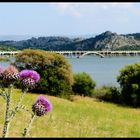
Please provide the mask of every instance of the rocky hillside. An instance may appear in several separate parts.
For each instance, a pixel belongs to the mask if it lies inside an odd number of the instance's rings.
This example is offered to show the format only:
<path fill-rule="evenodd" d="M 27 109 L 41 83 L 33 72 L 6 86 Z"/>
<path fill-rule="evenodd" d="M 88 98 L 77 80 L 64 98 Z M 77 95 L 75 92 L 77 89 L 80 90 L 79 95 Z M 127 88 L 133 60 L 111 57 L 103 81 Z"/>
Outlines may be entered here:
<path fill-rule="evenodd" d="M 111 31 L 107 31 L 103 33 L 94 37 L 88 38 L 76 38 L 72 39 L 67 37 L 44 37 L 32 38 L 27 40 L 17 41 L 0 41 L 0 44 L 5 45 L 11 46 L 17 49 L 21 50 L 26 48 L 30 48 L 48 50 L 140 50 L 140 33 L 130 34 L 122 35 L 124 34 L 118 35 L 120 34 L 109 32 Z"/>
<path fill-rule="evenodd" d="M 130 34 L 132 35 L 119 35 L 115 33 L 113 33 L 109 31 L 106 32 L 101 34 L 95 37 L 94 39 L 95 45 L 94 43 L 94 48 L 97 49 L 103 50 L 104 49 L 111 50 L 115 50 L 120 49 L 126 47 L 130 48 L 131 47 L 135 47 L 140 46 L 140 40 L 136 40 L 134 37 L 134 35 Z"/>

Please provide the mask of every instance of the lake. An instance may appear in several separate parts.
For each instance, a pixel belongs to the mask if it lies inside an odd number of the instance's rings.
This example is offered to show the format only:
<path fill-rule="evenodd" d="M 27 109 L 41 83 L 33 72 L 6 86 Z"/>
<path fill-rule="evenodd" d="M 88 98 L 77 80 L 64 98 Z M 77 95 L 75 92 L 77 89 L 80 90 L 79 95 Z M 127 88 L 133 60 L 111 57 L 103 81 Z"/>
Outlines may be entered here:
<path fill-rule="evenodd" d="M 106 85 L 120 85 L 117 82 L 116 78 L 119 74 L 119 70 L 125 66 L 127 64 L 131 64 L 136 62 L 140 62 L 140 56 L 117 56 L 107 57 L 101 58 L 98 56 L 85 56 L 83 57 L 78 59 L 74 58 L 68 58 L 69 61 L 72 66 L 73 72 L 85 72 L 89 74 L 92 78 L 92 79 L 96 81 L 97 86 Z"/>
<path fill-rule="evenodd" d="M 127 64 L 131 64 L 136 62 L 140 62 L 140 56 L 115 56 L 109 57 L 100 58 L 99 56 L 91 55 L 89 56 L 85 56 L 81 58 L 67 58 L 70 63 L 72 66 L 73 73 L 74 72 L 85 72 L 89 74 L 92 78 L 92 79 L 96 81 L 97 87 L 99 86 L 106 85 L 119 85 L 116 80 L 117 75 L 119 74 L 119 70 L 125 66 Z M 3 67 L 7 67 L 5 66 L 9 65 L 9 62 L 0 62 L 0 66 Z M 14 60 L 11 56 L 12 61 Z"/>

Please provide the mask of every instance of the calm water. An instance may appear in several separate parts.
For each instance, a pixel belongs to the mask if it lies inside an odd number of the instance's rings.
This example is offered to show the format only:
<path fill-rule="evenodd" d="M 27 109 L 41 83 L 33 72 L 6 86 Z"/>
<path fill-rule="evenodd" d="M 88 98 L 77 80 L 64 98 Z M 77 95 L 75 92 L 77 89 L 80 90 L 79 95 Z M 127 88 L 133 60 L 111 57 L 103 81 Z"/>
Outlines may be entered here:
<path fill-rule="evenodd" d="M 1 62 L 0 60 L 0 67 L 4 68 L 9 65 L 10 62 L 6 61 L 8 62 Z M 4 56 L 8 58 L 9 58 L 11 62 L 14 62 L 15 58 L 11 56 Z"/>
<path fill-rule="evenodd" d="M 74 58 L 70 58 L 68 59 L 69 61 L 72 65 L 73 72 L 85 72 L 89 74 L 96 82 L 97 86 L 100 86 L 105 84 L 108 85 L 118 85 L 117 81 L 116 80 L 117 75 L 119 74 L 119 70 L 127 64 L 131 64 L 136 62 L 140 62 L 140 56 L 120 56 L 114 57 L 116 56 L 110 57 L 101 58 L 98 56 L 85 56 L 83 57 L 78 59 Z"/>
<path fill-rule="evenodd" d="M 101 58 L 98 56 L 85 56 L 83 57 L 78 59 L 76 58 L 67 58 L 72 66 L 73 72 L 85 72 L 89 74 L 96 82 L 97 86 L 106 85 L 118 85 L 118 84 L 116 80 L 117 75 L 119 74 L 119 70 L 127 64 L 131 64 L 136 62 L 140 62 L 140 56 L 120 56 L 114 57 L 116 56 L 110 57 Z M 9 65 L 9 62 L 0 62 L 0 66 L 3 67 L 7 67 L 5 66 Z M 11 60 L 14 61 L 14 58 L 11 57 Z"/>

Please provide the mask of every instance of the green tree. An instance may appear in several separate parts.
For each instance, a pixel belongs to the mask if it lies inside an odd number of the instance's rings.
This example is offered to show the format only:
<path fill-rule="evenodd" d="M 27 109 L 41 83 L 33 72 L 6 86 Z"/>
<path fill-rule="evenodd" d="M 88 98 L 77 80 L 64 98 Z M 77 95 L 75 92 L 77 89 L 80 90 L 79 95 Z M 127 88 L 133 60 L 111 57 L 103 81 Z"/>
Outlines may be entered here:
<path fill-rule="evenodd" d="M 17 49 L 11 46 L 5 45 L 0 44 L 0 51 L 16 51 Z"/>
<path fill-rule="evenodd" d="M 117 80 L 119 83 L 121 88 L 121 92 L 122 100 L 125 104 L 134 106 L 137 107 L 135 106 L 140 106 L 140 63 L 134 63 L 136 64 L 127 65 L 123 68 L 120 70 L 120 74 L 117 78 Z"/>
<path fill-rule="evenodd" d="M 102 100 L 115 103 L 122 104 L 120 94 L 120 88 L 113 86 L 108 85 L 104 85 L 102 86 L 95 89 L 97 90 L 94 90 L 94 97 L 100 99 L 98 100 Z"/>
<path fill-rule="evenodd" d="M 78 73 L 74 74 L 74 83 L 72 87 L 72 88 L 75 93 L 75 94 L 87 96 L 92 96 L 93 92 L 94 89 L 96 85 L 95 81 L 92 80 L 92 79 L 87 73 L 83 72 L 82 73 Z"/>
<path fill-rule="evenodd" d="M 63 55 L 62 55 L 41 50 L 26 49 L 17 55 L 16 56 L 16 60 L 14 64 L 15 66 L 21 70 L 24 69 L 32 69 L 36 71 L 40 74 L 41 78 L 40 81 L 37 86 L 33 91 L 33 92 L 46 93 L 57 96 L 69 96 L 72 90 L 73 78 L 73 76 L 71 66 L 68 62 L 64 57 Z"/>

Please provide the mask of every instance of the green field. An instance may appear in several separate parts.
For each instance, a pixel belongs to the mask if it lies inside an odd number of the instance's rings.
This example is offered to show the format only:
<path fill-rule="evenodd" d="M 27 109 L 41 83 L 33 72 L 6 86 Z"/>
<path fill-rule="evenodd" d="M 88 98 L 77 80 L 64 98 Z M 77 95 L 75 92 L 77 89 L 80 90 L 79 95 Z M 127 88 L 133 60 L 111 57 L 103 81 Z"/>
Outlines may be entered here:
<path fill-rule="evenodd" d="M 44 116 L 36 119 L 33 123 L 32 127 L 29 134 L 29 137 L 140 137 L 140 109 L 138 108 L 136 109 L 127 107 L 123 107 L 110 103 L 100 102 L 93 98 L 74 96 L 74 101 L 72 102 L 64 99 L 46 95 L 47 98 L 52 102 L 53 108 L 51 112 Z M 9 137 L 22 137 L 21 133 L 27 124 L 30 118 L 30 113 L 25 111 L 19 112 L 11 123 L 9 134 Z M 39 94 L 35 94 L 27 93 L 23 101 L 24 104 L 31 110 L 31 106 L 35 101 Z M 2 131 L 4 119 L 4 112 L 5 108 L 4 99 L 0 97 L 1 108 L 0 113 L 1 118 L 0 121 L 0 132 L 2 135 Z M 12 90 L 12 100 L 11 104 L 14 106 L 18 100 L 21 93 L 21 90 Z"/>

